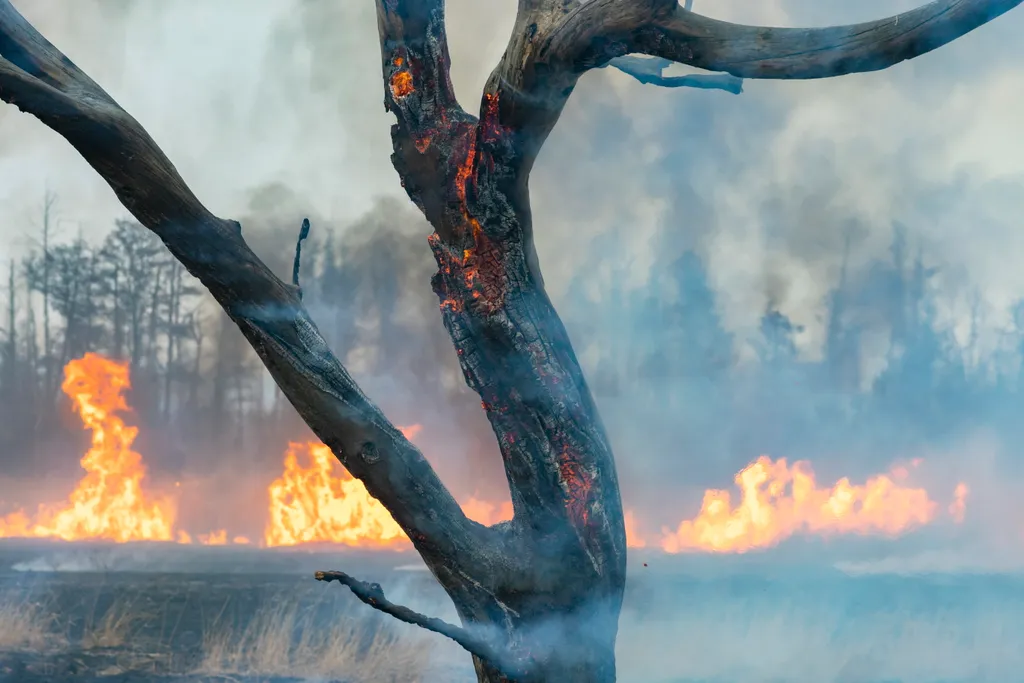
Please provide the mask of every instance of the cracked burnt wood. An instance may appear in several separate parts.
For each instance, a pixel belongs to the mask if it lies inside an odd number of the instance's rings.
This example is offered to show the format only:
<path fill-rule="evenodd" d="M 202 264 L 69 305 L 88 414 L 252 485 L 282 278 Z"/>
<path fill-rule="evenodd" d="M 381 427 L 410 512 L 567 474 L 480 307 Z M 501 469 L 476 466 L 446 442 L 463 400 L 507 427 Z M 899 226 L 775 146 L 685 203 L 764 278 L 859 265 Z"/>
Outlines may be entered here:
<path fill-rule="evenodd" d="M 32 114 L 68 140 L 109 184 L 127 209 L 165 242 L 172 254 L 200 279 L 243 332 L 301 416 L 347 468 L 387 507 L 455 604 L 464 626 L 460 629 L 388 602 L 379 587 L 332 571 L 317 576 L 347 584 L 367 605 L 454 638 L 472 653 L 480 683 L 610 683 L 615 680 L 614 646 L 626 572 L 625 529 L 614 460 L 601 420 L 565 330 L 546 293 L 534 247 L 528 173 L 581 75 L 633 52 L 746 78 L 818 78 L 884 68 L 941 46 L 1019 4 L 1020 0 L 939 0 L 898 16 L 853 26 L 806 29 L 747 27 L 705 18 L 671 0 L 522 0 L 507 51 L 486 84 L 477 117 L 459 107 L 450 80 L 443 0 L 376 0 L 386 106 L 395 116 L 392 160 L 406 191 L 435 229 L 428 239 L 439 267 L 432 284 L 468 385 L 478 392 L 497 439 L 514 506 L 514 520 L 487 528 L 468 520 L 425 459 L 365 396 L 328 348 L 302 305 L 297 287 L 280 281 L 247 249 L 238 223 L 213 216 L 193 194 L 143 127 L 21 17 L 7 0 L 0 0 L 0 98 Z M 658 63 L 619 62 L 631 75 L 662 83 Z"/>

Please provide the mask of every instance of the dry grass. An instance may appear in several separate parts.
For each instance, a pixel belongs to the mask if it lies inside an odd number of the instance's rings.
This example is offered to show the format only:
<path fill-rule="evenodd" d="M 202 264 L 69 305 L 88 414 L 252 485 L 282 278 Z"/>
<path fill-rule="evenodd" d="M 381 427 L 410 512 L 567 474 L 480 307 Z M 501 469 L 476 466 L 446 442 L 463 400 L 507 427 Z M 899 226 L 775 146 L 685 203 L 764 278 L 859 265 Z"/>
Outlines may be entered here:
<path fill-rule="evenodd" d="M 65 641 L 56 631 L 53 616 L 42 605 L 22 597 L 4 596 L 0 598 L 0 650 L 6 651 L 27 650 L 40 651 L 53 649 L 64 645 Z"/>
<path fill-rule="evenodd" d="M 155 616 L 143 607 L 140 596 L 125 596 L 117 599 L 99 614 L 94 610 L 86 620 L 80 646 L 85 649 L 114 648 L 121 648 L 131 644 L 140 627 Z"/>
<path fill-rule="evenodd" d="M 30 655 L 41 661 L 63 661 L 69 657 L 98 674 L 110 675 L 133 672 L 192 674 L 203 680 L 265 681 L 277 678 L 354 683 L 424 683 L 439 680 L 453 681 L 466 678 L 450 675 L 452 648 L 460 666 L 469 663 L 460 650 L 423 631 L 369 615 L 338 614 L 334 619 L 328 615 L 338 606 L 329 601 L 316 605 L 284 593 L 253 612 L 246 606 L 225 618 L 228 601 L 219 615 L 204 621 L 201 611 L 178 651 L 161 627 L 162 606 L 144 594 L 130 591 L 112 599 L 91 599 L 70 607 L 48 594 L 31 599 L 22 594 L 0 592 L 0 655 Z"/>
<path fill-rule="evenodd" d="M 377 628 L 368 644 L 365 639 L 367 621 L 343 616 L 326 627 L 313 623 L 310 610 L 302 610 L 292 602 L 261 609 L 244 627 L 238 628 L 217 618 L 203 632 L 203 658 L 196 673 L 208 675 L 239 676 L 287 676 L 323 680 L 342 679 L 349 683 L 417 683 L 424 680 L 431 661 L 431 645 L 427 637 L 410 634 L 399 637 L 389 630 Z"/>

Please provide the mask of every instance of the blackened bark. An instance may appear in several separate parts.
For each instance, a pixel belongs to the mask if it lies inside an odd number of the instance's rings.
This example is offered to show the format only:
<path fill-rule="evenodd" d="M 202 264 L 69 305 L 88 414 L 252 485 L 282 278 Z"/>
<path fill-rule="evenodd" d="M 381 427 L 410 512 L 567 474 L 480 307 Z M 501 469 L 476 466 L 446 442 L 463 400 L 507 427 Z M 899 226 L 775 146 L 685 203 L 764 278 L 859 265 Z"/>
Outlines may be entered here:
<path fill-rule="evenodd" d="M 1020 0 L 940 0 L 882 22 L 818 29 L 779 29 L 741 26 L 704 18 L 671 0 L 522 0 L 507 50 L 484 89 L 478 117 L 460 108 L 450 82 L 443 0 L 376 0 L 386 106 L 395 116 L 392 160 L 407 192 L 435 229 L 428 239 L 439 267 L 431 283 L 468 384 L 477 392 L 496 435 L 514 506 L 514 520 L 487 528 L 468 520 L 425 459 L 366 397 L 331 352 L 303 306 L 297 287 L 280 281 L 245 245 L 239 223 L 214 217 L 193 194 L 145 130 L 108 95 L 29 25 L 6 0 L 0 0 L 0 98 L 30 113 L 67 139 L 109 184 L 128 211 L 163 240 L 175 257 L 206 286 L 249 341 L 299 414 L 347 468 L 393 515 L 455 604 L 464 626 L 461 630 L 387 602 L 378 588 L 339 573 L 320 575 L 344 581 L 366 603 L 459 640 L 472 653 L 481 683 L 611 683 L 615 678 L 614 647 L 626 573 L 625 530 L 615 465 L 605 430 L 567 334 L 544 289 L 535 250 L 528 187 L 529 172 L 581 74 L 633 51 L 748 78 L 815 78 L 878 69 L 935 49 L 1019 4 Z"/>

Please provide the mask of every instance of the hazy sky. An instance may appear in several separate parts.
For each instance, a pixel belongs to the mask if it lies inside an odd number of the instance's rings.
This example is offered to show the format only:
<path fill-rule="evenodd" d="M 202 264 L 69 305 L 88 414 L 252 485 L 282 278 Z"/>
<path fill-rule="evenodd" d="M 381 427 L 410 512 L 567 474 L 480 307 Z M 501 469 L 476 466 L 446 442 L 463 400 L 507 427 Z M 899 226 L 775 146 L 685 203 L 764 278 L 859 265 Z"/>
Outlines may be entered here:
<path fill-rule="evenodd" d="M 651 244 L 656 234 L 675 234 L 678 248 L 695 248 L 707 259 L 726 322 L 742 339 L 753 334 L 766 304 L 772 302 L 807 328 L 800 340 L 804 352 L 813 356 L 823 337 L 824 296 L 837 277 L 845 234 L 853 235 L 852 269 L 888 253 L 893 219 L 906 223 L 913 245 L 923 247 L 929 260 L 942 266 L 944 320 L 962 326 L 972 291 L 983 297 L 989 336 L 1010 324 L 1009 306 L 1024 293 L 1024 272 L 1014 255 L 1024 252 L 1024 234 L 1016 228 L 1024 201 L 1024 146 L 1012 123 L 1024 117 L 1022 93 L 1024 10 L 1018 9 L 939 52 L 882 73 L 811 82 L 748 82 L 742 95 L 643 86 L 607 69 L 586 75 L 538 163 L 532 182 L 538 247 L 547 282 L 557 300 L 581 260 L 581 242 L 616 229 L 626 236 L 628 250 L 607 257 L 627 260 L 637 283 L 664 244 Z M 285 185 L 311 213 L 344 225 L 369 210 L 379 195 L 404 196 L 390 163 L 389 116 L 384 112 L 373 1 L 366 0 L 15 0 L 15 5 L 49 38 L 104 87 L 151 132 L 202 200 L 219 216 L 249 216 L 253 197 L 270 184 Z M 58 193 L 61 232 L 98 238 L 123 211 L 110 190 L 62 139 L 13 107 L 0 106 L 0 212 L 4 213 L 0 257 L 26 250 L 46 186 Z M 504 47 L 516 4 L 513 0 L 448 0 L 454 84 L 464 105 L 475 110 L 481 86 Z M 920 4 L 917 0 L 697 0 L 697 11 L 734 21 L 782 25 L 839 23 L 879 17 Z M 284 253 L 291 249 L 296 226 L 288 224 L 276 236 Z"/>

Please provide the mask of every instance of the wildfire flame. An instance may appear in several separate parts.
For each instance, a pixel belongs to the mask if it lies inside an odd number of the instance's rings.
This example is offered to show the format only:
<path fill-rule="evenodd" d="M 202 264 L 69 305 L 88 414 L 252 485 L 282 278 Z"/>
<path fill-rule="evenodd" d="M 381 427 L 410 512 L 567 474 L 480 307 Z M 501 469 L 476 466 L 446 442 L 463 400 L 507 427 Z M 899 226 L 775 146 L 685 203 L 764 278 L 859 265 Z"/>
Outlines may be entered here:
<path fill-rule="evenodd" d="M 698 517 L 681 522 L 675 531 L 665 529 L 660 540 L 643 533 L 632 510 L 625 510 L 626 544 L 633 549 L 656 545 L 666 552 L 741 552 L 768 547 L 800 532 L 824 535 L 850 533 L 895 536 L 934 521 L 939 508 L 924 489 L 903 485 L 910 469 L 900 466 L 855 486 L 845 477 L 830 487 L 820 487 L 808 463 L 762 457 L 742 470 L 734 479 L 742 497 L 734 509 L 729 491 L 707 490 Z M 146 469 L 140 454 L 132 449 L 138 429 L 125 423 L 122 415 L 129 410 L 124 394 L 130 387 L 128 366 L 91 353 L 66 365 L 63 389 L 92 437 L 90 447 L 80 462 L 85 474 L 63 504 L 40 506 L 34 517 L 21 510 L 0 518 L 0 537 L 51 537 L 65 540 L 158 541 L 208 545 L 251 544 L 246 536 L 230 536 L 225 528 L 194 536 L 175 527 L 177 507 L 173 497 L 154 494 L 145 487 Z M 268 486 L 268 518 L 262 545 L 270 547 L 314 543 L 336 544 L 377 549 L 407 550 L 412 544 L 384 506 L 371 496 L 363 484 L 346 471 L 325 444 L 291 442 L 285 454 L 282 474 Z M 496 502 L 473 495 L 460 504 L 468 517 L 486 526 L 513 519 L 511 501 Z M 969 488 L 962 482 L 956 486 L 948 514 L 957 523 L 963 522 Z M 408 440 L 421 432 L 420 424 L 400 428 Z"/>
<path fill-rule="evenodd" d="M 285 546 L 314 542 L 383 548 L 402 548 L 408 543 L 408 539 L 383 505 L 369 494 L 362 482 L 352 477 L 338 462 L 328 447 L 318 443 L 291 443 L 286 453 L 283 474 L 269 486 L 269 517 L 264 540 L 268 547 Z"/>
<path fill-rule="evenodd" d="M 460 505 L 467 517 L 481 524 L 489 526 L 502 522 L 511 520 L 513 516 L 513 507 L 511 501 L 507 501 L 497 504 L 480 499 L 473 496 Z"/>
<path fill-rule="evenodd" d="M 62 390 L 70 398 L 86 429 L 92 432 L 91 446 L 80 462 L 86 473 L 63 506 L 41 506 L 33 523 L 24 511 L 19 511 L 0 520 L 0 536 L 55 537 L 67 540 L 102 539 L 120 542 L 146 540 L 171 541 L 176 510 L 172 500 L 150 496 L 142 486 L 147 473 L 140 454 L 131 449 L 139 430 L 126 424 L 117 413 L 129 410 L 123 394 L 130 386 L 127 366 L 91 353 L 66 365 Z"/>
<path fill-rule="evenodd" d="M 290 443 L 285 456 L 283 474 L 269 486 L 269 517 L 264 538 L 267 547 L 298 545 L 304 543 L 340 544 L 357 547 L 403 550 L 411 547 L 408 538 L 383 505 L 369 494 L 363 483 L 353 477 L 337 460 L 328 447 L 320 443 Z M 513 514 L 511 502 L 493 503 L 473 496 L 460 505 L 468 517 L 482 524 L 490 525 L 511 519 Z M 421 429 L 420 425 L 400 428 L 406 438 L 413 438 Z"/>
<path fill-rule="evenodd" d="M 624 522 L 627 545 L 628 548 L 643 548 L 647 547 L 647 542 L 639 532 L 635 515 L 631 510 L 624 511 Z"/>
<path fill-rule="evenodd" d="M 706 490 L 699 515 L 695 519 L 683 521 L 674 532 L 667 530 L 661 542 L 662 549 L 671 553 L 693 551 L 742 552 L 774 545 L 795 534 L 803 532 L 824 535 L 850 533 L 895 536 L 932 521 L 936 517 L 937 506 L 924 489 L 904 486 L 897 482 L 908 475 L 907 468 L 895 468 L 890 475 L 876 475 L 862 485 L 852 485 L 848 478 L 841 479 L 830 488 L 819 487 L 807 462 L 796 462 L 790 467 L 784 458 L 775 461 L 763 456 L 736 475 L 735 482 L 741 493 L 741 502 L 733 509 L 730 492 L 722 490 Z M 967 490 L 963 484 L 957 487 L 954 517 L 961 518 Z"/>

